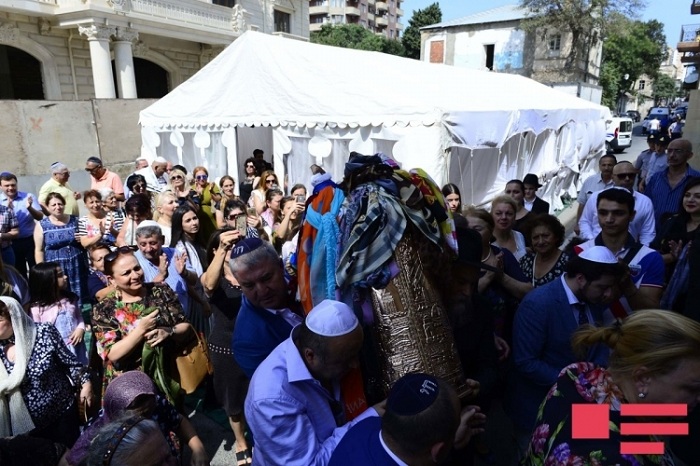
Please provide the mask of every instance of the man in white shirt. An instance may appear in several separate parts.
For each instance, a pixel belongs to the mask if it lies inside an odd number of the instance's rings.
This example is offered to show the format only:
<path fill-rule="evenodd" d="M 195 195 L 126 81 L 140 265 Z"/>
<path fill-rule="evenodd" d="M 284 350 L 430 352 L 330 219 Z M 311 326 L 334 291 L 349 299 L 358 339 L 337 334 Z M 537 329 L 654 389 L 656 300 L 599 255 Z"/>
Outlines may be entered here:
<path fill-rule="evenodd" d="M 629 226 L 629 231 L 635 240 L 648 247 L 655 236 L 655 221 L 653 204 L 649 198 L 643 194 L 633 190 L 634 181 L 638 172 L 630 162 L 624 161 L 617 163 L 613 169 L 613 180 L 616 188 L 624 188 L 633 193 L 635 201 L 635 215 Z M 596 205 L 599 191 L 591 196 L 585 206 L 579 222 L 580 237 L 588 240 L 593 239 L 602 231 L 599 223 Z"/>
<path fill-rule="evenodd" d="M 579 230 L 578 225 L 584 208 L 590 195 L 614 185 L 612 178 L 612 170 L 617 161 L 615 155 L 606 154 L 599 159 L 599 168 L 600 174 L 593 175 L 587 178 L 583 183 L 577 197 L 578 206 L 575 230 L 576 234 L 579 234 Z"/>

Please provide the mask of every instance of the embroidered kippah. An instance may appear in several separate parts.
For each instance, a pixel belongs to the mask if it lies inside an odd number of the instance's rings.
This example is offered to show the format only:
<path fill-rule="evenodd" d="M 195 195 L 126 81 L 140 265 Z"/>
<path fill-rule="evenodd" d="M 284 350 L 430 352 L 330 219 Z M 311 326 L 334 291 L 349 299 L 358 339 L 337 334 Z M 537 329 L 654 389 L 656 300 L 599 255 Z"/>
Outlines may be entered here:
<path fill-rule="evenodd" d="M 423 373 L 412 373 L 404 376 L 395 382 L 389 393 L 387 401 L 386 410 L 400 416 L 409 416 L 419 414 L 431 406 L 437 398 L 439 394 L 439 387 L 437 379 L 434 376 Z"/>
<path fill-rule="evenodd" d="M 344 303 L 332 300 L 324 300 L 312 309 L 306 318 L 306 325 L 309 330 L 318 335 L 328 337 L 336 337 L 348 334 L 359 326 L 359 322 L 351 308 Z"/>
<path fill-rule="evenodd" d="M 236 243 L 236 244 L 232 250 L 231 255 L 231 260 L 251 252 L 257 249 L 263 245 L 263 241 L 258 238 L 246 238 Z"/>

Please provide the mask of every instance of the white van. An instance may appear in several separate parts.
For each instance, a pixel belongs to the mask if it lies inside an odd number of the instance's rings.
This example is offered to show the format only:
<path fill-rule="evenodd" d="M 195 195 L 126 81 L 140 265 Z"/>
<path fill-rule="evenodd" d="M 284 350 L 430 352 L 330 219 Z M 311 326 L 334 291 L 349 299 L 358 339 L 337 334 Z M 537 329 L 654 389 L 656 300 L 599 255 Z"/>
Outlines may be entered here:
<path fill-rule="evenodd" d="M 632 136 L 633 122 L 631 118 L 627 117 L 614 117 L 607 121 L 606 134 L 606 149 L 612 150 L 616 153 L 620 153 L 631 146 L 632 142 Z"/>

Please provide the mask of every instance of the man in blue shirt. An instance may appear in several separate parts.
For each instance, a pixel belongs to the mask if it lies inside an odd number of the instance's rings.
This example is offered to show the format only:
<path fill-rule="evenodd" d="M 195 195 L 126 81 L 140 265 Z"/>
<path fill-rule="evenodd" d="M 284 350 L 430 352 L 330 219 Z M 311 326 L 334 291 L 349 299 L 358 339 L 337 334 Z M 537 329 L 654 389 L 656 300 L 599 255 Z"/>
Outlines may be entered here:
<path fill-rule="evenodd" d="M 0 187 L 3 191 L 0 195 L 0 205 L 13 209 L 18 222 L 19 232 L 18 236 L 12 240 L 11 246 L 15 256 L 15 267 L 26 279 L 29 269 L 35 265 L 33 235 L 36 221 L 43 219 L 43 213 L 35 195 L 18 190 L 16 176 L 9 172 L 2 172 L 0 176 Z"/>
<path fill-rule="evenodd" d="M 310 311 L 304 322 L 295 327 L 290 337 L 280 344 L 257 368 L 251 380 L 245 403 L 246 419 L 256 442 L 252 465 L 257 466 L 326 466 L 334 449 L 351 426 L 370 416 L 379 414 L 374 407 L 369 409 L 346 424 L 340 389 L 340 379 L 359 364 L 358 355 L 363 343 L 363 331 L 353 311 L 343 303 L 325 299 Z"/>
<path fill-rule="evenodd" d="M 679 212 L 684 188 L 690 177 L 700 177 L 700 172 L 690 167 L 687 162 L 693 155 L 691 142 L 686 139 L 676 139 L 670 142 L 666 150 L 668 166 L 663 170 L 653 175 L 648 182 L 643 193 L 651 199 L 654 208 L 657 231 L 665 219 Z"/>

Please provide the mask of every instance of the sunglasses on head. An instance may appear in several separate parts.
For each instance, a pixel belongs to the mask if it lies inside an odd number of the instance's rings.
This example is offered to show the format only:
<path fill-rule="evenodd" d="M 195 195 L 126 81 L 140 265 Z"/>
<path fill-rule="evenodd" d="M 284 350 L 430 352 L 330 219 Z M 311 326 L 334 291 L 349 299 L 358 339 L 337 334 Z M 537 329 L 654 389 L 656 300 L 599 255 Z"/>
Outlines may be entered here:
<path fill-rule="evenodd" d="M 198 175 L 194 178 L 196 178 L 196 180 L 204 180 L 208 179 L 208 175 Z"/>
<path fill-rule="evenodd" d="M 171 180 L 182 180 L 183 178 L 183 177 L 179 175 L 175 175 L 170 177 Z"/>
<path fill-rule="evenodd" d="M 108 254 L 104 256 L 104 262 L 111 262 L 115 260 L 120 254 L 126 254 L 135 252 L 138 248 L 135 246 L 122 246 L 112 251 Z"/>

